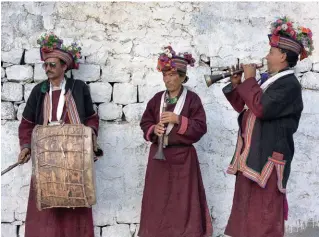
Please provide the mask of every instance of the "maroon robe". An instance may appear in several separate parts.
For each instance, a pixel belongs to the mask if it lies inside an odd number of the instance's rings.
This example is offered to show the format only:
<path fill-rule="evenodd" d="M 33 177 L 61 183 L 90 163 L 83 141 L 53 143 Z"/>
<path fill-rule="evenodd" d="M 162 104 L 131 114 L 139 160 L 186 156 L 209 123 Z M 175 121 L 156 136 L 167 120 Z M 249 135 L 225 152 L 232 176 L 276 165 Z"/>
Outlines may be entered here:
<path fill-rule="evenodd" d="M 91 208 L 59 208 L 45 209 L 39 212 L 36 206 L 36 195 L 35 188 L 33 184 L 33 178 L 31 178 L 29 197 L 25 226 L 25 237 L 94 237 L 93 218 Z M 32 131 L 36 124 L 29 121 L 23 118 L 19 127 L 19 136 L 21 149 L 23 148 L 23 144 L 31 144 L 31 137 Z M 56 113 L 61 90 L 52 91 L 52 121 L 57 121 Z M 97 114 L 95 114 L 86 121 L 85 125 L 97 128 L 99 123 L 99 119 Z M 65 123 L 70 123 L 68 116 L 66 116 Z M 66 108 L 64 107 L 64 113 Z"/>
<path fill-rule="evenodd" d="M 278 180 L 275 168 L 272 172 L 265 188 L 261 188 L 257 183 L 249 179 L 242 174 L 239 170 L 236 175 L 236 181 L 232 209 L 225 232 L 225 234 L 234 237 L 284 237 L 284 216 L 287 211 L 287 204 L 285 195 L 279 191 L 277 183 Z M 253 79 L 249 79 L 239 85 L 229 93 L 225 94 L 228 100 L 236 111 L 240 112 L 244 109 L 245 101 L 239 96 L 238 89 L 243 90 L 249 99 L 246 102 L 249 109 L 258 117 L 262 112 L 262 107 L 260 100 L 262 93 L 262 89 L 255 83 L 251 83 Z M 242 123 L 241 124 L 242 138 L 245 139 L 246 124 L 248 116 L 248 112 L 246 110 L 243 115 Z M 244 150 L 244 145 L 242 150 Z"/>
<path fill-rule="evenodd" d="M 161 98 L 163 92 L 157 93 L 148 103 L 140 124 L 144 134 L 144 138 L 148 141 L 154 141 L 150 148 L 142 204 L 139 237 L 210 237 L 213 231 L 211 219 L 208 208 L 198 159 L 195 148 L 192 144 L 197 142 L 206 132 L 206 115 L 200 99 L 194 92 L 188 91 L 185 103 L 180 115 L 180 124 L 175 124 L 169 135 L 168 142 L 168 147 L 163 149 L 166 160 L 155 160 L 153 158 L 158 148 L 157 141 L 157 137 L 154 133 L 154 127 L 159 121 L 160 104 Z M 169 104 L 166 110 L 171 112 L 175 109 L 175 104 Z"/>

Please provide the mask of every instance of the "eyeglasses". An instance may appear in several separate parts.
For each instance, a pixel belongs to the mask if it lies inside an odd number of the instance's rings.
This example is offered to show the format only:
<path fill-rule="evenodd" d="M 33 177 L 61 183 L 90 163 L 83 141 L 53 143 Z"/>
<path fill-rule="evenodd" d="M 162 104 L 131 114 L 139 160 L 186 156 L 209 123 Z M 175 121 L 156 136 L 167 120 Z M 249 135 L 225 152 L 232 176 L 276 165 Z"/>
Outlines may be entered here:
<path fill-rule="evenodd" d="M 56 65 L 58 65 L 54 62 L 46 62 L 42 64 L 43 69 L 46 69 L 49 65 L 50 67 L 51 68 L 56 68 Z"/>

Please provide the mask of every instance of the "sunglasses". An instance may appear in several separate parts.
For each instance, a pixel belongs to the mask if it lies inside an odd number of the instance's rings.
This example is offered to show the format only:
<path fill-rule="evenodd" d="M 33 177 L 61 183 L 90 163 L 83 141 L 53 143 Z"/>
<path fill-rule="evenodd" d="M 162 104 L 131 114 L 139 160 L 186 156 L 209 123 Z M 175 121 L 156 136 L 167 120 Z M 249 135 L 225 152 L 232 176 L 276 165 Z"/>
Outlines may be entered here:
<path fill-rule="evenodd" d="M 49 65 L 50 67 L 51 68 L 56 68 L 57 64 L 54 62 L 46 62 L 42 64 L 43 69 L 46 69 Z"/>

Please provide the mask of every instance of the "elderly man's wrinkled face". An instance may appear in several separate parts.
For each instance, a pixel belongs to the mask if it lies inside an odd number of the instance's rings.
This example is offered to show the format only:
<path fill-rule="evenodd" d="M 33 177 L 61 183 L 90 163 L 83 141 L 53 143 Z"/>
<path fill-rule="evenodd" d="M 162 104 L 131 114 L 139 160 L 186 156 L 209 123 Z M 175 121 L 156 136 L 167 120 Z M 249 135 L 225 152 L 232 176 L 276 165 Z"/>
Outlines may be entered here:
<path fill-rule="evenodd" d="M 47 58 L 43 64 L 43 69 L 45 70 L 46 74 L 50 80 L 61 79 L 59 78 L 63 77 L 65 72 L 67 68 L 67 65 L 65 64 L 61 64 L 61 62 L 59 58 Z"/>
<path fill-rule="evenodd" d="M 179 90 L 181 87 L 182 83 L 185 79 L 184 77 L 180 77 L 177 71 L 173 69 L 170 70 L 165 72 L 163 72 L 163 80 L 167 89 L 169 92 L 173 92 Z"/>

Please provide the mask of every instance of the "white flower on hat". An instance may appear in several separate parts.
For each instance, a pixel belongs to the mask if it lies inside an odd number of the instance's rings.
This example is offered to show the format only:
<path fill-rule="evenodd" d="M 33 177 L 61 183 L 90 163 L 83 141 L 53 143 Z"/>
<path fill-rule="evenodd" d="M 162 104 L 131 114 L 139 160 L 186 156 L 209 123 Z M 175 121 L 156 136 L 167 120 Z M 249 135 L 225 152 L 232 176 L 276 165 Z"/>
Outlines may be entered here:
<path fill-rule="evenodd" d="M 284 31 L 288 29 L 288 28 L 287 24 L 282 24 L 281 28 L 282 26 L 282 30 L 284 30 Z"/>
<path fill-rule="evenodd" d="M 166 55 L 170 58 L 172 58 L 172 54 L 170 53 L 169 53 Z"/>

